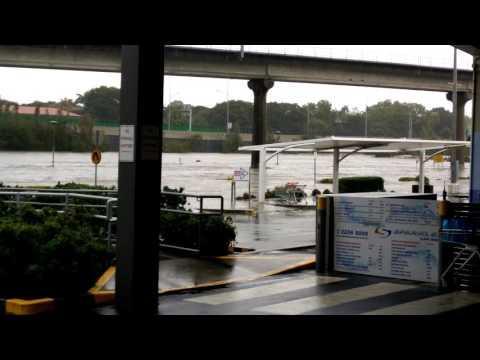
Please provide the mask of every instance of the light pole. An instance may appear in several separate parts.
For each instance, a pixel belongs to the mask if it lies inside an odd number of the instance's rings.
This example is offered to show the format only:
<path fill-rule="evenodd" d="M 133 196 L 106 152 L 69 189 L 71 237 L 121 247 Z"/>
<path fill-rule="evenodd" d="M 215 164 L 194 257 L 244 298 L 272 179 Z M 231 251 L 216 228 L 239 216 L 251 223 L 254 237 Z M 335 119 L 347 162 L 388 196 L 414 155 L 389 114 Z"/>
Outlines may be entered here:
<path fill-rule="evenodd" d="M 229 102 L 229 82 L 227 79 L 227 86 L 226 95 L 227 99 L 226 110 L 226 124 L 227 128 L 226 132 L 228 133 L 230 128 L 230 123 L 229 119 L 230 115 Z"/>
<path fill-rule="evenodd" d="M 226 96 L 226 133 L 230 132 L 229 131 L 230 123 L 229 119 L 230 115 L 229 102 L 229 83 L 227 80 L 227 85 L 225 94 Z M 223 93 L 223 91 L 219 89 L 217 89 L 216 92 L 219 93 Z"/>
<path fill-rule="evenodd" d="M 452 130 L 453 136 L 454 141 L 458 138 L 456 136 L 457 118 L 457 49 L 458 48 L 454 47 L 454 60 L 453 83 L 453 123 Z M 458 178 L 457 167 L 457 152 L 453 149 L 450 156 L 451 162 L 450 161 L 451 177 L 451 183 L 456 183 Z"/>
<path fill-rule="evenodd" d="M 365 119 L 365 137 L 368 137 L 368 106 L 366 106 Z"/>
<path fill-rule="evenodd" d="M 57 121 L 53 120 L 49 122 L 53 125 L 52 148 L 52 168 L 54 167 L 55 155 L 55 132 Z"/>
<path fill-rule="evenodd" d="M 408 138 L 412 138 L 412 114 L 410 110 L 409 115 L 409 131 Z"/>
<path fill-rule="evenodd" d="M 307 105 L 307 118 L 305 132 L 305 136 L 308 138 L 310 135 L 309 127 L 310 123 L 310 108 L 308 104 Z"/>
<path fill-rule="evenodd" d="M 185 112 L 187 112 L 189 117 L 189 132 L 192 132 L 192 106 L 190 105 L 186 105 L 185 108 Z"/>
<path fill-rule="evenodd" d="M 172 108 L 171 103 L 172 93 L 170 88 L 169 91 L 169 96 L 168 113 L 168 130 L 172 129 L 171 128 L 171 121 L 172 115 L 171 117 Z M 173 93 L 173 95 L 174 97 L 180 93 L 178 92 Z"/>

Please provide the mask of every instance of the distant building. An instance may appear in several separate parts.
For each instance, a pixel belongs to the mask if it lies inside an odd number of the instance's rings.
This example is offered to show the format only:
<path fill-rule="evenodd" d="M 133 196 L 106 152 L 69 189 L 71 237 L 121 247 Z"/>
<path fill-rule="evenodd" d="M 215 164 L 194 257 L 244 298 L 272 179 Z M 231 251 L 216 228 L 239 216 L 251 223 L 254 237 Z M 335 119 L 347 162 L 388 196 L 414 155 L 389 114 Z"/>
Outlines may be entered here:
<path fill-rule="evenodd" d="M 59 116 L 76 117 L 80 117 L 81 115 L 54 107 L 44 107 L 30 106 L 10 104 L 11 105 L 2 105 L 2 112 L 10 112 L 25 115 L 40 115 Z"/>

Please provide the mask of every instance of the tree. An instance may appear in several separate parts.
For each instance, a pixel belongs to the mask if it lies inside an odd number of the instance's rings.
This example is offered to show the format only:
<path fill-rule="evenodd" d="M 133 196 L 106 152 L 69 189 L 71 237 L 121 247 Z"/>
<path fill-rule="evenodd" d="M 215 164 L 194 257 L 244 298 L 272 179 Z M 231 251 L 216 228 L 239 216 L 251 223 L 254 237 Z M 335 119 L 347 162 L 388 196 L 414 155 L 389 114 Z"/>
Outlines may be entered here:
<path fill-rule="evenodd" d="M 79 96 L 75 101 L 75 105 L 81 105 L 84 112 L 90 115 L 95 120 L 119 121 L 120 115 L 120 110 L 119 106 L 120 102 L 120 88 L 102 86 L 90 90 Z"/>

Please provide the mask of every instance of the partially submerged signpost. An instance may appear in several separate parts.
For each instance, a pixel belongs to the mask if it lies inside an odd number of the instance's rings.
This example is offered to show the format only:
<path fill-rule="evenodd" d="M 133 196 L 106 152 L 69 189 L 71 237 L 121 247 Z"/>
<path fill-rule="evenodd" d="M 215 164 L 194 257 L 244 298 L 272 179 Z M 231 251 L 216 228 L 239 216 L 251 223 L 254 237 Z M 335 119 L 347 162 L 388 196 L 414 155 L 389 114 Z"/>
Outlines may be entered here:
<path fill-rule="evenodd" d="M 96 143 L 91 155 L 91 158 L 92 162 L 95 166 L 95 173 L 94 182 L 95 188 L 97 185 L 97 169 L 98 165 L 101 161 L 102 154 L 98 146 L 99 138 L 99 132 L 97 129 L 96 134 Z"/>

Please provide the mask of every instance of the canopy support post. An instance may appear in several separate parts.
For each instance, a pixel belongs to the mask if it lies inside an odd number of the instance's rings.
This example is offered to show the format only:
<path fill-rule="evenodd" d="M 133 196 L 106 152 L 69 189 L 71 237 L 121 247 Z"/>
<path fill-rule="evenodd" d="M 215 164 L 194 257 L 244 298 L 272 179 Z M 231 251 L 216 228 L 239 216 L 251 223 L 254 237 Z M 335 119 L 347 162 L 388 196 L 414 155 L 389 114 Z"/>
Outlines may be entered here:
<path fill-rule="evenodd" d="M 263 148 L 259 151 L 259 173 L 258 180 L 259 178 L 258 191 L 258 203 L 263 203 L 265 199 L 265 195 L 266 175 L 266 159 L 265 161 L 266 150 L 267 149 Z"/>
<path fill-rule="evenodd" d="M 425 150 L 423 150 L 419 151 L 419 193 L 424 193 L 425 178 L 424 175 L 425 155 Z"/>
<path fill-rule="evenodd" d="M 340 160 L 339 158 L 340 152 L 339 148 L 334 148 L 333 153 L 333 193 L 338 193 L 339 189 L 339 166 Z"/>

